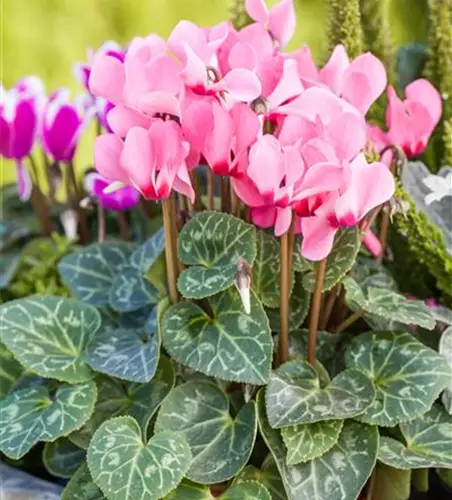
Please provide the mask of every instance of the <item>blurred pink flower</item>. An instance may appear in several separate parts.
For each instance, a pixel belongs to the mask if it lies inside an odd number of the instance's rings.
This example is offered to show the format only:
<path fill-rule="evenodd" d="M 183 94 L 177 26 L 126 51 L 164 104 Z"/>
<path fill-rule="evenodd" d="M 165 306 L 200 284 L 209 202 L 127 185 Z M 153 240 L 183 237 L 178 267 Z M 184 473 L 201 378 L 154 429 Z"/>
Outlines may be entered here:
<path fill-rule="evenodd" d="M 118 212 L 132 209 L 138 204 L 140 197 L 140 193 L 134 188 L 130 186 L 126 186 L 110 193 L 104 191 L 110 185 L 110 181 L 98 173 L 92 172 L 85 176 L 85 190 L 100 203 L 105 209 Z"/>

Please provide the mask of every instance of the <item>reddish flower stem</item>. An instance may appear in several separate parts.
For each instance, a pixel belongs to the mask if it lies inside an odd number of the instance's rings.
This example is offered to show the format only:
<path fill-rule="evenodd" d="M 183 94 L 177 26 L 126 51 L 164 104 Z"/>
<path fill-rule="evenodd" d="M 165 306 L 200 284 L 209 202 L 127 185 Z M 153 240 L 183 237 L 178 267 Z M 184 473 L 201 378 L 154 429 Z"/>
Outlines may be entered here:
<path fill-rule="evenodd" d="M 316 273 L 316 281 L 312 301 L 308 337 L 308 361 L 311 365 L 315 363 L 317 334 L 318 329 L 320 312 L 322 300 L 322 291 L 326 267 L 326 259 L 324 259 L 317 264 Z"/>

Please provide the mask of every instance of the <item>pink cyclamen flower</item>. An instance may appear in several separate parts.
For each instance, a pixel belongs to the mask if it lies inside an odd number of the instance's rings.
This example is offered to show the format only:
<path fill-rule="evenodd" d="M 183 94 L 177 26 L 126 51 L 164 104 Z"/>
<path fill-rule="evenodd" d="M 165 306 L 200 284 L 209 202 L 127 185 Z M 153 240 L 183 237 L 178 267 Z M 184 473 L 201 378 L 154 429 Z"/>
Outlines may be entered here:
<path fill-rule="evenodd" d="M 95 166 L 99 173 L 116 185 L 128 185 L 136 188 L 148 199 L 163 199 L 169 196 L 172 189 L 194 200 L 194 193 L 190 180 L 186 161 L 189 151 L 189 144 L 183 139 L 180 126 L 172 120 L 154 120 L 149 129 L 134 126 L 129 131 L 124 141 L 116 134 L 102 135 L 96 139 L 94 155 Z"/>
<path fill-rule="evenodd" d="M 125 186 L 111 193 L 105 192 L 106 188 L 111 184 L 110 181 L 98 173 L 92 172 L 85 176 L 85 190 L 100 203 L 105 209 L 118 212 L 132 209 L 138 204 L 140 197 L 140 193 L 134 188 L 130 186 Z"/>
<path fill-rule="evenodd" d="M 374 208 L 390 199 L 393 195 L 395 188 L 395 184 L 392 174 L 385 164 L 379 162 L 368 164 L 364 155 L 360 154 L 351 162 L 344 187 L 321 205 L 312 217 L 302 218 L 302 230 L 303 238 L 301 252 L 304 257 L 316 261 L 324 259 L 332 250 L 335 233 L 341 228 L 351 227 L 355 226 Z"/>
<path fill-rule="evenodd" d="M 56 91 L 49 100 L 44 109 L 41 134 L 42 142 L 45 152 L 56 162 L 66 161 L 67 162 L 72 161 L 80 138 L 90 121 L 94 112 L 92 109 L 85 110 L 83 106 L 79 102 L 74 104 L 69 101 L 69 92 L 65 90 Z"/>
<path fill-rule="evenodd" d="M 269 31 L 274 40 L 278 42 L 280 47 L 285 47 L 294 34 L 296 26 L 296 18 L 293 0 L 280 0 L 272 9 L 268 9 L 264 0 L 245 0 L 245 7 L 247 12 L 253 20 L 262 25 Z"/>
<path fill-rule="evenodd" d="M 438 92 L 431 83 L 424 79 L 419 79 L 409 84 L 405 89 L 406 98 L 404 102 L 396 95 L 395 90 L 391 87 L 388 88 L 388 94 L 389 100 L 386 119 L 388 128 L 387 139 L 389 144 L 394 145 L 399 145 L 408 157 L 415 157 L 423 152 L 433 131 L 440 119 L 442 111 L 442 107 L 441 98 Z"/>
<path fill-rule="evenodd" d="M 26 200 L 30 197 L 32 184 L 27 168 L 23 161 L 31 152 L 37 137 L 44 94 L 42 82 L 35 77 L 27 77 L 20 81 L 10 91 L 0 88 L 0 154 L 4 157 L 15 161 L 20 200 Z"/>
<path fill-rule="evenodd" d="M 383 92 L 387 84 L 387 77 L 385 68 L 382 62 L 371 53 L 362 54 L 350 62 L 345 49 L 342 45 L 337 45 L 334 50 L 327 64 L 318 72 L 308 47 L 302 48 L 292 56 L 298 61 L 298 68 L 301 79 L 306 86 L 324 85 L 331 89 L 335 94 L 348 102 L 365 115 L 371 106 Z"/>
<path fill-rule="evenodd" d="M 316 199 L 319 195 L 338 190 L 343 181 L 343 168 L 336 163 L 325 162 L 312 165 L 305 162 L 299 149 L 293 146 L 283 147 L 276 137 L 269 135 L 264 135 L 252 146 L 249 156 L 249 164 L 245 172 L 232 179 L 233 186 L 237 194 L 252 210 L 253 223 L 261 227 L 274 227 L 277 237 L 288 231 L 292 220 L 293 206 L 303 200 Z"/>

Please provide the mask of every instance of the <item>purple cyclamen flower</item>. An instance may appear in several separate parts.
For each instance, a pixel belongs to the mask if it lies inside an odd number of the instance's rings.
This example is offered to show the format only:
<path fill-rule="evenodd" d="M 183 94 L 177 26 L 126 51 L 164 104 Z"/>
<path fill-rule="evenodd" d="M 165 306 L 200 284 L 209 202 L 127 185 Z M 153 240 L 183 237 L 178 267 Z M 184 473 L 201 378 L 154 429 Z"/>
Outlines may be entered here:
<path fill-rule="evenodd" d="M 32 182 L 24 160 L 32 151 L 39 128 L 40 116 L 44 99 L 44 88 L 41 81 L 36 77 L 27 77 L 18 82 L 13 88 L 7 91 L 1 86 L 0 91 L 0 155 L 4 157 L 15 161 L 20 200 L 24 201 L 31 196 Z"/>
<path fill-rule="evenodd" d="M 134 188 L 130 186 L 126 186 L 110 193 L 105 193 L 104 191 L 111 183 L 111 182 L 96 172 L 92 172 L 85 176 L 85 188 L 89 194 L 97 199 L 97 200 L 105 209 L 118 212 L 132 209 L 138 204 L 140 197 L 140 193 Z"/>
<path fill-rule="evenodd" d="M 42 141 L 45 152 L 56 162 L 67 161 L 72 161 L 80 137 L 86 128 L 94 113 L 93 109 L 86 109 L 85 105 L 80 101 L 73 103 L 69 102 L 69 92 L 64 89 L 56 92 L 52 95 L 44 109 L 42 124 Z"/>

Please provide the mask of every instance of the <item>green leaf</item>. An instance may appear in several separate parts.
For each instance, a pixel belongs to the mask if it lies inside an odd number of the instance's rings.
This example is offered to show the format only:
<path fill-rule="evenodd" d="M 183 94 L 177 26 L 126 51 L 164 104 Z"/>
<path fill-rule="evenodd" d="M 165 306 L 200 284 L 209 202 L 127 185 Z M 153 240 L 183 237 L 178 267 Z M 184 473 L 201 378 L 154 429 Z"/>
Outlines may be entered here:
<path fill-rule="evenodd" d="M 66 438 L 60 438 L 53 442 L 45 443 L 43 454 L 43 462 L 48 472 L 55 476 L 65 478 L 70 478 L 77 470 L 84 461 L 86 454 L 84 450 L 76 446 Z"/>
<path fill-rule="evenodd" d="M 326 270 L 323 287 L 323 291 L 329 290 L 334 287 L 337 283 L 341 281 L 354 264 L 361 245 L 361 239 L 359 229 L 355 227 L 353 228 L 345 229 L 338 232 L 334 242 L 333 248 L 327 258 Z M 314 289 L 316 278 L 316 273 L 314 269 L 306 274 L 303 279 L 304 288 L 312 292 Z"/>
<path fill-rule="evenodd" d="M 303 288 L 303 276 L 299 273 L 295 273 L 294 284 L 290 298 L 289 305 L 289 331 L 296 330 L 303 323 L 307 316 L 309 310 L 311 293 Z M 280 316 L 279 309 L 265 309 L 270 322 L 271 331 L 280 332 Z"/>
<path fill-rule="evenodd" d="M 0 451 L 12 459 L 18 459 L 25 455 L 38 441 L 49 442 L 64 436 L 81 427 L 92 414 L 97 395 L 96 386 L 91 380 L 81 384 L 70 386 L 66 384 L 59 387 L 53 396 L 46 387 L 40 387 L 17 390 L 0 402 Z"/>
<path fill-rule="evenodd" d="M 400 425 L 400 430 L 405 443 L 390 437 L 381 437 L 378 459 L 385 464 L 401 469 L 417 469 L 435 467 L 452 468 L 452 418 L 440 404 L 436 404 L 426 413 L 418 418 Z"/>
<path fill-rule="evenodd" d="M 63 258 L 58 265 L 58 269 L 63 280 L 68 287 L 77 298 L 87 303 L 98 307 L 102 307 L 109 304 L 109 295 L 116 275 L 120 267 L 126 263 L 135 249 L 136 245 L 123 242 L 108 242 L 104 243 L 96 243 L 75 252 Z"/>
<path fill-rule="evenodd" d="M 181 435 L 173 433 L 162 433 L 154 435 L 147 443 L 143 440 L 140 426 L 133 417 L 125 416 L 111 419 L 103 423 L 95 433 L 88 449 L 88 465 L 92 476 L 95 482 L 110 500 L 120 500 L 155 499 L 163 497 L 178 485 L 186 473 L 191 463 L 191 453 L 188 445 Z"/>
<path fill-rule="evenodd" d="M 367 332 L 355 338 L 346 352 L 345 360 L 347 368 L 360 370 L 373 380 L 376 388 L 376 398 L 369 408 L 357 418 L 363 422 L 385 426 L 393 426 L 413 419 L 429 410 L 441 391 L 448 385 L 451 374 L 451 370 L 445 359 L 433 350 L 425 346 L 408 333 L 392 332 Z"/>
<path fill-rule="evenodd" d="M 429 307 L 423 302 L 419 300 L 409 300 L 399 294 L 387 289 L 371 287 L 368 287 L 367 298 L 359 285 L 352 278 L 348 277 L 344 280 L 344 284 L 346 291 L 346 298 L 348 305 L 355 311 L 361 309 L 370 316 L 370 320 L 374 316 L 407 325 L 415 324 L 430 330 L 434 328 L 436 323 L 431 311 Z"/>
<path fill-rule="evenodd" d="M 153 377 L 157 368 L 160 352 L 160 335 L 158 331 L 158 309 L 156 305 L 150 313 L 146 323 L 139 328 L 130 328 L 124 322 L 118 326 L 111 326 L 107 324 L 99 330 L 86 350 L 87 363 L 96 371 L 128 381 L 145 383 L 150 381 Z"/>
<path fill-rule="evenodd" d="M 372 500 L 407 500 L 410 498 L 411 488 L 411 471 L 401 470 L 393 468 L 379 462 L 374 472 L 375 476 L 373 490 Z"/>
<path fill-rule="evenodd" d="M 377 455 L 379 438 L 377 428 L 373 426 L 369 426 L 350 420 L 345 422 L 338 441 L 329 452 L 320 457 L 303 464 L 293 465 L 286 465 L 286 451 L 279 431 L 271 428 L 266 415 L 264 396 L 264 391 L 260 389 L 257 398 L 258 421 L 261 434 L 272 454 L 282 478 L 287 496 L 289 500 L 312 499 L 343 500 L 356 500 L 375 466 Z"/>
<path fill-rule="evenodd" d="M 266 383 L 271 366 L 273 345 L 267 317 L 255 294 L 251 290 L 251 312 L 248 316 L 244 311 L 238 292 L 233 288 L 209 298 L 214 318 L 209 317 L 200 307 L 189 302 L 179 302 L 168 309 L 164 316 L 161 330 L 164 347 L 173 358 L 178 362 L 207 375 L 231 381 L 244 382 L 259 385 Z"/>
<path fill-rule="evenodd" d="M 265 486 L 255 481 L 242 482 L 239 484 L 235 484 L 228 488 L 223 494 L 218 497 L 213 496 L 208 487 L 196 484 L 186 480 L 184 480 L 178 487 L 178 488 L 165 497 L 165 500 L 213 500 L 217 498 L 220 500 L 271 500 L 270 494 Z"/>
<path fill-rule="evenodd" d="M 234 281 L 237 270 L 237 262 L 241 259 L 245 259 L 251 266 L 256 255 L 256 232 L 254 227 L 233 216 L 224 213 L 203 211 L 192 218 L 183 228 L 179 235 L 178 248 L 179 259 L 183 264 L 192 266 L 181 273 L 178 280 L 178 288 L 185 297 L 199 299 L 213 295 L 230 287 Z"/>
<path fill-rule="evenodd" d="M 267 488 L 270 493 L 272 500 L 287 500 L 287 497 L 284 491 L 282 480 L 272 456 L 269 454 L 262 464 L 261 469 L 258 469 L 251 465 L 246 466 L 234 479 L 234 484 L 252 480 L 261 483 Z"/>
<path fill-rule="evenodd" d="M 281 429 L 281 435 L 287 450 L 287 455 L 286 459 L 288 465 L 294 465 L 314 459 L 323 455 L 333 447 L 337 442 L 343 426 L 343 420 L 333 420 L 307 424 L 302 424 Z"/>
<path fill-rule="evenodd" d="M 251 454 L 256 436 L 257 425 L 254 402 L 250 402 L 243 406 L 234 420 L 230 415 L 229 400 L 227 396 L 220 387 L 209 382 L 187 382 L 171 391 L 163 403 L 159 412 L 155 426 L 155 432 L 169 431 L 173 434 L 178 433 L 185 438 L 193 453 L 193 460 L 186 476 L 190 480 L 204 484 L 213 484 L 225 481 L 236 475 L 246 464 Z"/>
<path fill-rule="evenodd" d="M 448 327 L 441 335 L 438 347 L 438 353 L 445 358 L 452 370 L 452 327 Z M 448 388 L 445 389 L 442 395 L 442 402 L 447 412 L 452 416 L 452 379 L 449 383 Z"/>
<path fill-rule="evenodd" d="M 70 440 L 81 448 L 87 449 L 90 441 L 94 433 L 101 424 L 109 418 L 124 415 L 130 415 L 137 420 L 143 432 L 146 432 L 150 420 L 164 399 L 174 386 L 175 378 L 171 363 L 164 356 L 160 356 L 159 364 L 153 379 L 145 384 L 129 383 L 103 376 L 98 376 L 96 380 L 99 396 L 93 414 L 83 427 L 69 436 Z"/>
<path fill-rule="evenodd" d="M 0 343 L 0 398 L 6 396 L 22 374 L 23 373 L 23 369 L 19 362 L 15 360 L 10 351 L 4 345 Z"/>
<path fill-rule="evenodd" d="M 23 240 L 31 235 L 32 232 L 30 228 L 19 224 L 11 220 L 0 220 L 0 250 L 3 254 L 5 250 L 9 249 L 19 243 L 23 243 Z"/>
<path fill-rule="evenodd" d="M 318 373 L 307 361 L 300 359 L 285 363 L 272 373 L 266 391 L 266 403 L 268 418 L 271 426 L 275 428 L 285 427 L 305 423 L 311 423 L 329 420 L 338 420 L 353 417 L 363 412 L 372 402 L 375 396 L 375 390 L 371 381 L 362 373 L 356 370 L 346 370 L 335 377 L 326 387 L 322 386 Z"/>
<path fill-rule="evenodd" d="M 68 483 L 61 496 L 61 500 L 107 500 L 102 493 L 98 486 L 94 482 L 91 476 L 87 463 L 85 461 L 74 474 Z"/>
<path fill-rule="evenodd" d="M 47 296 L 35 296 L 27 298 L 11 301 L 0 307 L 0 337 L 17 360 L 25 367 L 39 375 L 73 383 L 81 382 L 91 378 L 91 370 L 84 360 L 83 353 L 84 349 L 101 324 L 101 317 L 97 310 L 90 306 L 76 300 Z"/>
<path fill-rule="evenodd" d="M 271 308 L 278 308 L 280 299 L 280 244 L 277 238 L 262 231 L 257 231 L 257 251 L 256 258 L 253 265 L 252 272 L 253 276 L 252 287 L 258 297 L 265 306 Z"/>
<path fill-rule="evenodd" d="M 397 291 L 397 284 L 387 268 L 380 263 L 376 262 L 373 258 L 361 256 L 357 258 L 356 263 L 351 270 L 350 275 L 360 286 L 363 290 L 367 291 L 369 287 L 383 288 L 395 291 Z"/>

